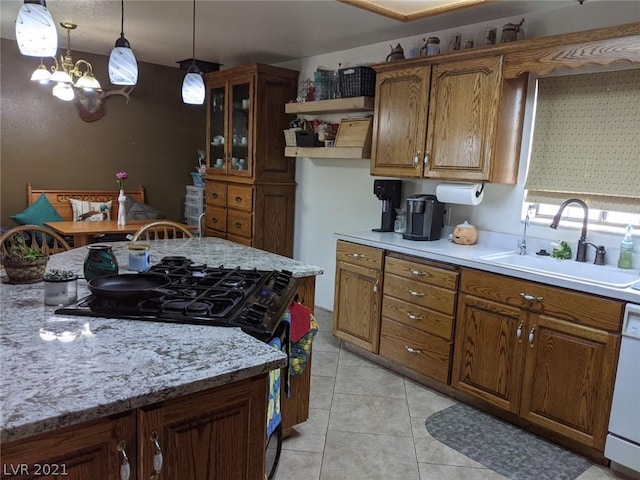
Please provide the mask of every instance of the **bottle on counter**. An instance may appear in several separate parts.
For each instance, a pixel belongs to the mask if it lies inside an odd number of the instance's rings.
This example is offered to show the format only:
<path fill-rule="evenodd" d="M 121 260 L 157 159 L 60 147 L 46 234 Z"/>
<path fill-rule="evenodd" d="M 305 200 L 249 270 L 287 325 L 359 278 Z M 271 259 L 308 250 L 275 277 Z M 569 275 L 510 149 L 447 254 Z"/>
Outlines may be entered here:
<path fill-rule="evenodd" d="M 625 269 L 633 269 L 633 255 L 634 245 L 632 237 L 632 225 L 628 225 L 626 228 L 626 232 L 624 237 L 620 245 L 620 253 L 618 263 L 618 268 Z"/>

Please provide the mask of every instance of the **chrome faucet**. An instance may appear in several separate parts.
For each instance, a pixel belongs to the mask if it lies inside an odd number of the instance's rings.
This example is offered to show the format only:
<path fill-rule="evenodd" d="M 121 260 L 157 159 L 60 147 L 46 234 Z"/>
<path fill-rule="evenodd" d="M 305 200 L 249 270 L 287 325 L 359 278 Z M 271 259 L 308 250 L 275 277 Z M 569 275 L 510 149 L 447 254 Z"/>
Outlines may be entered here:
<path fill-rule="evenodd" d="M 600 265 L 604 265 L 604 260 L 605 250 L 604 246 L 598 246 L 586 240 L 587 232 L 588 212 L 588 208 L 585 202 L 579 199 L 572 198 L 565 201 L 561 204 L 558 211 L 554 217 L 549 227 L 557 230 L 563 210 L 570 204 L 574 203 L 582 207 L 584 212 L 581 236 L 578 242 L 578 246 L 575 260 L 579 262 L 586 262 L 587 245 L 592 245 L 596 250 L 596 259 L 594 263 Z"/>
<path fill-rule="evenodd" d="M 534 213 L 532 205 L 527 210 L 527 212 L 524 221 L 524 226 L 522 239 L 518 240 L 519 255 L 525 255 L 527 246 L 526 242 L 526 238 L 527 228 L 530 224 L 530 220 L 532 213 Z"/>

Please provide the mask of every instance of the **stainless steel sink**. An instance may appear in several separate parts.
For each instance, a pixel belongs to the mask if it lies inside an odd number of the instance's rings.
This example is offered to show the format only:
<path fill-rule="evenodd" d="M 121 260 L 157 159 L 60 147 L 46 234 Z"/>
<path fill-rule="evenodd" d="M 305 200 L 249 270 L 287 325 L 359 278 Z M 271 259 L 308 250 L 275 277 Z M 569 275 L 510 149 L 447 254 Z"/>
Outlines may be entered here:
<path fill-rule="evenodd" d="M 561 260 L 546 256 L 532 254 L 522 255 L 514 251 L 482 256 L 477 259 L 479 260 L 498 265 L 513 267 L 519 270 L 573 280 L 587 282 L 592 284 L 617 288 L 627 288 L 636 282 L 640 281 L 640 274 L 638 270 L 624 270 L 611 266 L 603 266 L 569 260 Z"/>

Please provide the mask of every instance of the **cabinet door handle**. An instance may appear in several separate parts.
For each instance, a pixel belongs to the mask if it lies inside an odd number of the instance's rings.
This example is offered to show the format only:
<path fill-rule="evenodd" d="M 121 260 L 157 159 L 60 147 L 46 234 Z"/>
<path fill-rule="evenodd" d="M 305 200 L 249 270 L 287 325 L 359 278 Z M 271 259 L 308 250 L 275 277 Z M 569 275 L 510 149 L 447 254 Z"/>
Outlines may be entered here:
<path fill-rule="evenodd" d="M 413 296 L 421 297 L 425 295 L 423 292 L 416 291 L 412 290 L 410 290 L 409 293 Z"/>
<path fill-rule="evenodd" d="M 357 258 L 365 258 L 365 255 L 364 254 L 356 253 L 352 253 L 352 257 Z"/>
<path fill-rule="evenodd" d="M 422 352 L 418 349 L 415 349 L 409 346 L 405 345 L 405 350 L 410 353 L 415 354 L 419 354 Z"/>
<path fill-rule="evenodd" d="M 234 224 L 237 229 L 238 227 L 238 229 L 242 227 L 242 223 L 240 222 L 235 222 Z"/>
<path fill-rule="evenodd" d="M 426 152 L 425 156 L 424 157 L 424 163 L 425 167 L 428 167 L 430 159 L 430 152 Z"/>
<path fill-rule="evenodd" d="M 529 333 L 529 343 L 531 348 L 535 347 L 534 346 L 534 345 L 535 328 L 537 328 L 534 325 Z"/>
<path fill-rule="evenodd" d="M 415 270 L 411 270 L 411 274 L 415 276 L 422 276 L 426 275 L 426 273 L 422 271 Z"/>
<path fill-rule="evenodd" d="M 424 320 L 424 317 L 421 315 L 416 315 L 412 313 L 408 312 L 410 313 L 407 313 L 408 318 L 412 320 Z"/>
<path fill-rule="evenodd" d="M 414 157 L 414 167 L 417 167 L 419 164 L 419 151 Z"/>
<path fill-rule="evenodd" d="M 150 436 L 150 440 L 153 444 L 154 453 L 153 458 L 153 471 L 150 477 L 150 480 L 158 480 L 163 466 L 163 458 L 162 451 L 159 445 L 158 440 L 158 436 L 157 431 L 153 431 Z"/>
<path fill-rule="evenodd" d="M 521 292 L 520 295 L 524 300 L 531 302 L 535 301 L 540 302 L 544 301 L 542 297 L 537 297 L 533 295 L 527 294 Z"/>
<path fill-rule="evenodd" d="M 130 466 L 128 458 L 125 450 L 126 446 L 126 442 L 124 440 L 120 440 L 117 445 L 117 451 L 121 453 L 122 457 L 120 464 L 120 480 L 130 480 Z"/>
<path fill-rule="evenodd" d="M 374 293 L 378 293 L 378 290 L 379 280 L 376 280 L 376 281 L 373 287 L 373 291 Z"/>
<path fill-rule="evenodd" d="M 236 202 L 241 203 L 243 200 L 243 198 L 239 196 L 236 196 L 235 199 Z"/>
<path fill-rule="evenodd" d="M 522 343 L 522 337 L 524 324 L 521 322 L 518 327 L 516 332 L 518 343 Z"/>

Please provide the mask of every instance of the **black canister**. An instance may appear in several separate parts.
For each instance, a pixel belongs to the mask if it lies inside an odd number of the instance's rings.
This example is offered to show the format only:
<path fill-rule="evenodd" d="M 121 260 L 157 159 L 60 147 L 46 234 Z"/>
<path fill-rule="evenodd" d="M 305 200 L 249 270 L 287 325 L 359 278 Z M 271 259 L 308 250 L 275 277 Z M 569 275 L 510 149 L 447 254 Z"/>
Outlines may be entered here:
<path fill-rule="evenodd" d="M 87 246 L 88 252 L 87 256 L 84 262 L 84 276 L 87 281 L 104 276 L 109 275 L 118 274 L 119 268 L 117 259 L 110 245 L 97 244 Z"/>

